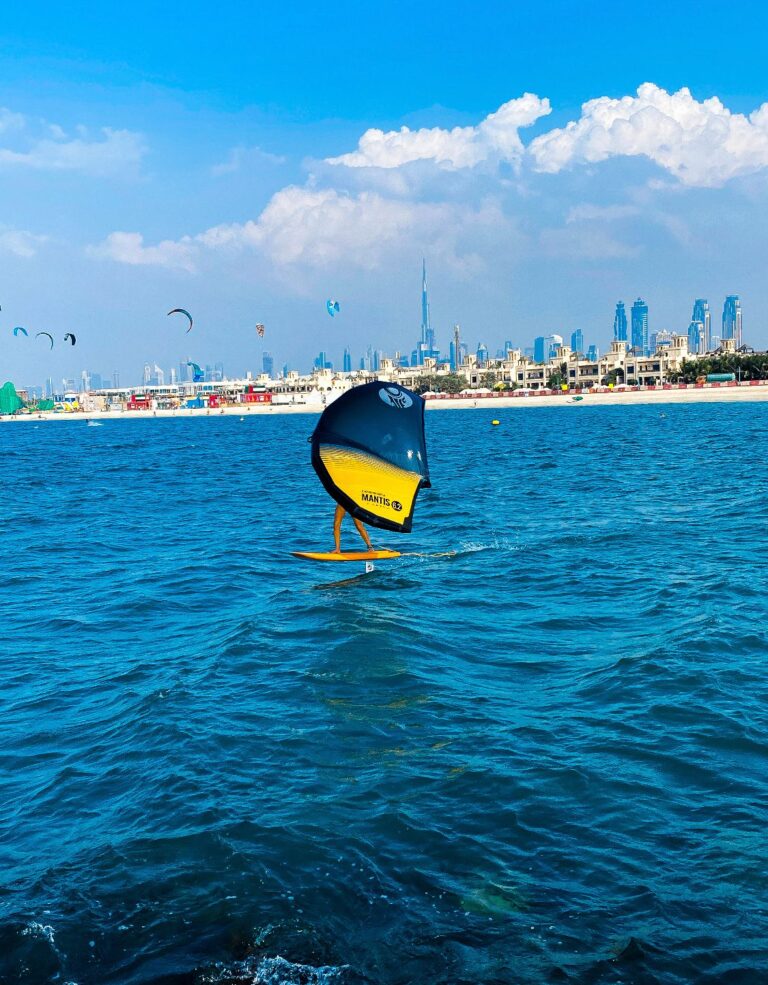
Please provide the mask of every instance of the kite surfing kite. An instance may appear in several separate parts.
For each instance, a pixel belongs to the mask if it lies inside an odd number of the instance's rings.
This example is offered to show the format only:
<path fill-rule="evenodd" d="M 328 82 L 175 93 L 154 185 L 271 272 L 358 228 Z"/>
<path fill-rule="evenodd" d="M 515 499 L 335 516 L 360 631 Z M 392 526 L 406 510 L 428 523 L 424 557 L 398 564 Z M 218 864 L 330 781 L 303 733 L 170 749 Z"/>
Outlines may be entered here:
<path fill-rule="evenodd" d="M 15 338 L 20 332 L 26 337 L 28 337 L 28 333 L 26 329 L 20 326 L 13 328 L 13 334 Z"/>
<path fill-rule="evenodd" d="M 204 379 L 204 373 L 201 368 L 197 363 L 189 361 L 191 362 L 187 362 L 187 366 L 192 367 L 193 371 L 193 383 L 202 382 Z"/>
<path fill-rule="evenodd" d="M 39 332 L 35 334 L 35 338 L 42 336 L 44 336 L 48 338 L 50 342 L 50 348 L 53 349 L 54 345 L 54 339 L 49 333 L 45 332 Z"/>
<path fill-rule="evenodd" d="M 187 329 L 187 333 L 192 330 L 193 323 L 193 319 L 191 315 L 187 310 L 180 308 L 175 308 L 167 313 L 169 316 L 175 313 L 179 313 L 184 315 L 188 318 L 189 322 L 189 326 Z"/>
<path fill-rule="evenodd" d="M 424 431 L 424 399 L 398 384 L 375 381 L 348 390 L 325 409 L 311 438 L 313 466 L 325 489 L 338 505 L 334 520 L 335 551 L 331 552 L 295 553 L 300 557 L 315 560 L 337 561 L 364 560 L 367 571 L 372 570 L 372 560 L 399 556 L 399 552 L 374 550 L 362 524 L 406 534 L 411 531 L 415 502 L 419 490 L 430 486 Z M 351 514 L 368 551 L 342 552 L 340 548 L 340 526 L 345 513 Z"/>
<path fill-rule="evenodd" d="M 72 346 L 76 346 L 76 336 L 72 333 L 66 333 L 64 337 L 65 342 L 69 340 Z"/>
<path fill-rule="evenodd" d="M 256 330 L 259 336 L 259 337 L 263 337 L 265 332 L 265 325 L 260 323 L 256 325 Z"/>
<path fill-rule="evenodd" d="M 326 303 L 327 310 L 329 315 L 333 318 L 340 310 L 340 306 L 339 302 L 329 299 Z"/>

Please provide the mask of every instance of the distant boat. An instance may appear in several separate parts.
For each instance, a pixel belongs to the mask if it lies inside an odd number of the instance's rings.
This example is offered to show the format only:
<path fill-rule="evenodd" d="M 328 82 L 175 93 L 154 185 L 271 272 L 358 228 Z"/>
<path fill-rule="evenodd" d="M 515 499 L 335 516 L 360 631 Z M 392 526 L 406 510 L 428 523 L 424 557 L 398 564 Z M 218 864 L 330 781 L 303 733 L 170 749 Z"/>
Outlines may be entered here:
<path fill-rule="evenodd" d="M 99 422 L 92 419 L 88 419 L 90 420 L 87 420 L 87 426 L 90 427 L 98 427 L 102 426 L 102 422 Z"/>

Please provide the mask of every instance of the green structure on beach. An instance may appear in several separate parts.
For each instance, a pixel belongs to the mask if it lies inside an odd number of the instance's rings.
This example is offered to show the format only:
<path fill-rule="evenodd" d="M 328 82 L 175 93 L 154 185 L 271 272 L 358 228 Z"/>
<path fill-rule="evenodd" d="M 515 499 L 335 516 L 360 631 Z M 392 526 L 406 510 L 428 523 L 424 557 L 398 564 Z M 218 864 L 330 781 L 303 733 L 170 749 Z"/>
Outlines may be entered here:
<path fill-rule="evenodd" d="M 7 381 L 0 389 L 0 414 L 14 414 L 23 406 L 23 402 L 19 396 L 13 383 Z"/>

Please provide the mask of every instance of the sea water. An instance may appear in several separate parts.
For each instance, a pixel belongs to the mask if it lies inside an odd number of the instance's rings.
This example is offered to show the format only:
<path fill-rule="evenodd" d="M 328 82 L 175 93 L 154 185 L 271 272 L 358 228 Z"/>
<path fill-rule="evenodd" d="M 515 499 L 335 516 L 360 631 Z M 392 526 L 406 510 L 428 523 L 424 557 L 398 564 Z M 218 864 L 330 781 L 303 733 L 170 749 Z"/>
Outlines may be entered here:
<path fill-rule="evenodd" d="M 185 983 L 497 985 L 501 983 L 752 983 L 768 980 L 768 468 L 768 407 L 762 404 L 593 408 L 576 404 L 548 409 L 439 411 L 426 415 L 433 488 L 420 493 L 411 537 L 374 531 L 374 543 L 426 555 L 378 564 L 374 573 L 295 560 L 289 551 L 331 548 L 333 507 L 308 463 L 312 415 L 109 421 L 99 430 L 74 421 L 0 426 L 2 477 L 0 720 L 0 980 L 4 983 Z M 349 520 L 344 543 L 359 546 Z"/>

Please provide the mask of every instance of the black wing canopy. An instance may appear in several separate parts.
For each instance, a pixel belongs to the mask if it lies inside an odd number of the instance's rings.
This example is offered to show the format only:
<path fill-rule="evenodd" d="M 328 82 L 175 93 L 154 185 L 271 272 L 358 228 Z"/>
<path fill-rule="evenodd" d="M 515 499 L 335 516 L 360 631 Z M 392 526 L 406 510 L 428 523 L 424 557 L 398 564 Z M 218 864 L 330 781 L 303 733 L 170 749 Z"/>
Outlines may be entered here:
<path fill-rule="evenodd" d="M 416 496 L 420 488 L 430 486 L 424 431 L 424 399 L 398 384 L 376 381 L 352 388 L 329 405 L 323 413 L 312 437 L 312 463 L 326 490 L 348 512 L 362 521 L 376 527 L 401 532 L 410 532 Z"/>

